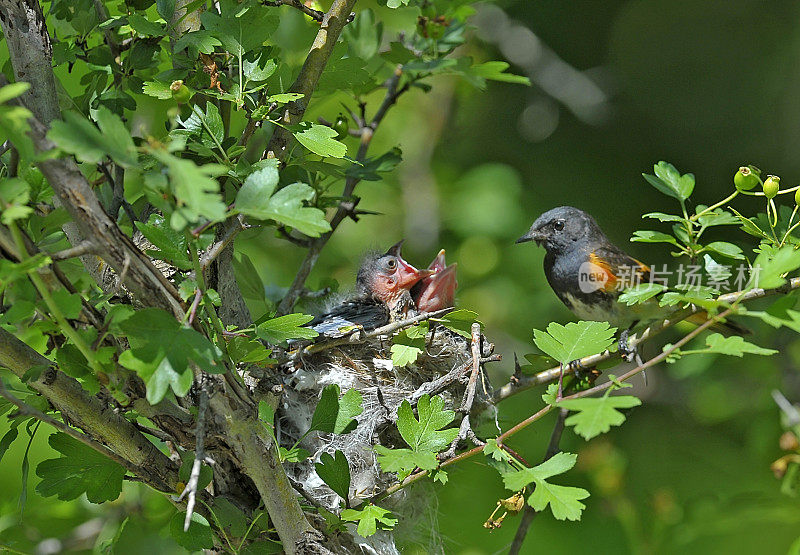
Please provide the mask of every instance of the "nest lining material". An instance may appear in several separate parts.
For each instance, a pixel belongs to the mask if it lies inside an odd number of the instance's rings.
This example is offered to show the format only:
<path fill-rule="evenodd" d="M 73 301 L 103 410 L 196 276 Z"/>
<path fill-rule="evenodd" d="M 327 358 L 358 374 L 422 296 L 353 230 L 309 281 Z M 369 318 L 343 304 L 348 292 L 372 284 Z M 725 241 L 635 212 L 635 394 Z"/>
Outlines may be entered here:
<path fill-rule="evenodd" d="M 425 349 L 413 364 L 396 368 L 391 361 L 391 338 L 384 336 L 372 338 L 362 343 L 341 345 L 302 358 L 286 378 L 284 397 L 278 414 L 279 438 L 282 445 L 290 448 L 308 429 L 323 387 L 337 383 L 343 392 L 355 387 L 363 397 L 363 411 L 356 419 L 359 423 L 351 433 L 338 435 L 313 432 L 301 441 L 300 446 L 312 453 L 309 460 L 285 465 L 289 474 L 326 508 L 333 511 L 342 507 L 342 500 L 317 476 L 314 466 L 321 454 L 342 451 L 348 459 L 351 476 L 350 501 L 352 506 L 383 490 L 395 481 L 394 475 L 382 473 L 373 447 L 379 444 L 393 449 L 407 447 L 394 425 L 398 408 L 403 400 L 417 399 L 421 387 L 449 373 L 463 368 L 462 379 L 456 380 L 439 394 L 444 398 L 446 409 L 455 410 L 461 405 L 472 360 L 471 341 L 438 325 L 428 336 Z M 471 421 L 495 414 L 491 400 L 491 387 L 481 367 Z M 430 503 L 413 503 L 405 490 L 381 503 L 406 520 L 413 515 L 407 514 Z M 385 535 L 378 535 L 362 546 L 366 552 L 395 553 L 394 543 L 385 544 Z M 452 425 L 458 426 L 458 416 Z M 430 493 L 426 491 L 425 498 L 430 499 Z"/>

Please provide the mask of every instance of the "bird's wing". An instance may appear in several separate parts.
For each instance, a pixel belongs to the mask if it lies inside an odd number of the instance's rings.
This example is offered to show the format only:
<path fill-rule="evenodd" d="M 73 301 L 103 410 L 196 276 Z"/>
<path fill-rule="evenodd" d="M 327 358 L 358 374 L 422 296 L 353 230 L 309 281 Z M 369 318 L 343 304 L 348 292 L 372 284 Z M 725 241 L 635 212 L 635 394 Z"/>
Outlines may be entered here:
<path fill-rule="evenodd" d="M 651 279 L 651 269 L 645 264 L 630 256 L 620 249 L 612 245 L 604 245 L 593 249 L 589 255 L 589 261 L 604 271 L 608 277 L 603 288 L 607 291 L 620 290 L 639 283 L 648 283 Z"/>
<path fill-rule="evenodd" d="M 326 337 L 340 337 L 358 327 L 368 330 L 374 329 L 388 323 L 389 319 L 388 311 L 384 305 L 370 299 L 354 299 L 343 302 L 326 313 L 319 316 L 312 321 L 310 327 Z"/>

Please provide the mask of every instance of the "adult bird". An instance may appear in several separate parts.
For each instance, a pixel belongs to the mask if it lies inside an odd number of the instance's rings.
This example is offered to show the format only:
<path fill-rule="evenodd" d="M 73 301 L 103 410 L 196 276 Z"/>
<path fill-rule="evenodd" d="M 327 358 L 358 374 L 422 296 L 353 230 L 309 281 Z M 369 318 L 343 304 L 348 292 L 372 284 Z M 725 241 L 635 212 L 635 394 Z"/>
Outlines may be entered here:
<path fill-rule="evenodd" d="M 383 253 L 370 252 L 365 255 L 357 273 L 355 294 L 313 320 L 310 326 L 325 337 L 339 337 L 358 327 L 368 331 L 405 318 L 415 307 L 410 291 L 413 286 L 434 272 L 428 269 L 418 270 L 401 257 L 402 240 Z"/>
<path fill-rule="evenodd" d="M 517 243 L 533 241 L 545 248 L 544 269 L 548 283 L 562 302 L 580 319 L 607 322 L 620 330 L 620 350 L 629 360 L 634 353 L 627 347 L 627 336 L 633 326 L 666 317 L 670 309 L 661 308 L 655 299 L 630 306 L 618 300 L 621 293 L 630 286 L 651 281 L 652 275 L 649 267 L 610 242 L 592 216 L 580 209 L 568 206 L 561 206 L 545 212 L 534 222 L 527 233 L 518 239 Z M 747 333 L 746 329 L 732 322 L 714 324 L 721 331 L 738 334 Z M 703 323 L 708 317 L 701 313 L 689 318 L 696 323 Z"/>

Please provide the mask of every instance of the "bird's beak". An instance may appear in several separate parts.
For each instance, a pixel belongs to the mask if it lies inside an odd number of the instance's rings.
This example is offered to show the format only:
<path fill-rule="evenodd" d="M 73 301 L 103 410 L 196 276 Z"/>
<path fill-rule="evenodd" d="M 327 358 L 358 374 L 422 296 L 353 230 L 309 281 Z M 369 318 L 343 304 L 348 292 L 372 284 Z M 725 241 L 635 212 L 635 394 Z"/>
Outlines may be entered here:
<path fill-rule="evenodd" d="M 397 272 L 398 277 L 397 282 L 397 287 L 405 289 L 409 289 L 421 279 L 426 277 L 434 273 L 433 271 L 428 269 L 420 270 L 416 268 L 403 259 L 399 254 L 396 254 L 399 265 Z"/>
<path fill-rule="evenodd" d="M 387 250 L 386 255 L 392 255 L 401 258 L 401 252 L 402 246 L 405 240 L 406 239 L 402 239 Z"/>
<path fill-rule="evenodd" d="M 441 250 L 428 269 L 437 270 L 434 274 L 423 279 L 418 294 L 414 300 L 418 309 L 424 312 L 430 312 L 454 306 L 455 294 L 458 285 L 456 277 L 457 264 L 446 265 L 445 257 L 445 251 Z"/>
<path fill-rule="evenodd" d="M 518 244 L 533 241 L 540 245 L 545 239 L 545 235 L 541 232 L 537 230 L 531 229 L 527 233 L 516 240 L 515 243 Z"/>

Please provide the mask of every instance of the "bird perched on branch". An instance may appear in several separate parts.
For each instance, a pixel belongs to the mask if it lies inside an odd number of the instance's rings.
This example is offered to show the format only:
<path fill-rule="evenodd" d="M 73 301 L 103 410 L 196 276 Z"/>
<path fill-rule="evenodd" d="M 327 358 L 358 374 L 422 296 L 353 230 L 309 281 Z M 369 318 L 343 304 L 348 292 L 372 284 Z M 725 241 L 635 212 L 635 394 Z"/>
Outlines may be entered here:
<path fill-rule="evenodd" d="M 544 268 L 547 281 L 560 300 L 580 319 L 607 322 L 620 330 L 620 351 L 628 357 L 633 353 L 627 347 L 627 334 L 637 323 L 647 323 L 667 316 L 670 310 L 659 306 L 657 301 L 653 300 L 629 306 L 618 299 L 626 288 L 639 283 L 651 283 L 652 276 L 650 268 L 611 243 L 592 216 L 581 210 L 570 206 L 562 206 L 547 211 L 534 222 L 527 233 L 518 239 L 516 243 L 533 241 L 545 248 Z M 714 325 L 721 331 L 738 334 L 747 333 L 746 329 L 728 320 Z M 688 319 L 698 324 L 708 319 L 706 313 L 699 313 Z"/>
<path fill-rule="evenodd" d="M 417 310 L 421 312 L 432 312 L 454 306 L 457 284 L 456 275 L 457 263 L 448 266 L 445 259 L 445 250 L 442 249 L 427 268 L 433 273 L 423 278 L 414 285 L 410 292 Z"/>
<path fill-rule="evenodd" d="M 434 273 L 431 269 L 419 270 L 403 259 L 401 255 L 402 240 L 383 254 L 371 252 L 364 257 L 357 274 L 355 296 L 340 303 L 311 322 L 310 326 L 321 334 L 327 337 L 335 337 L 340 336 L 357 327 L 369 330 L 403 319 L 416 308 L 410 292 L 412 287 L 422 279 Z"/>

